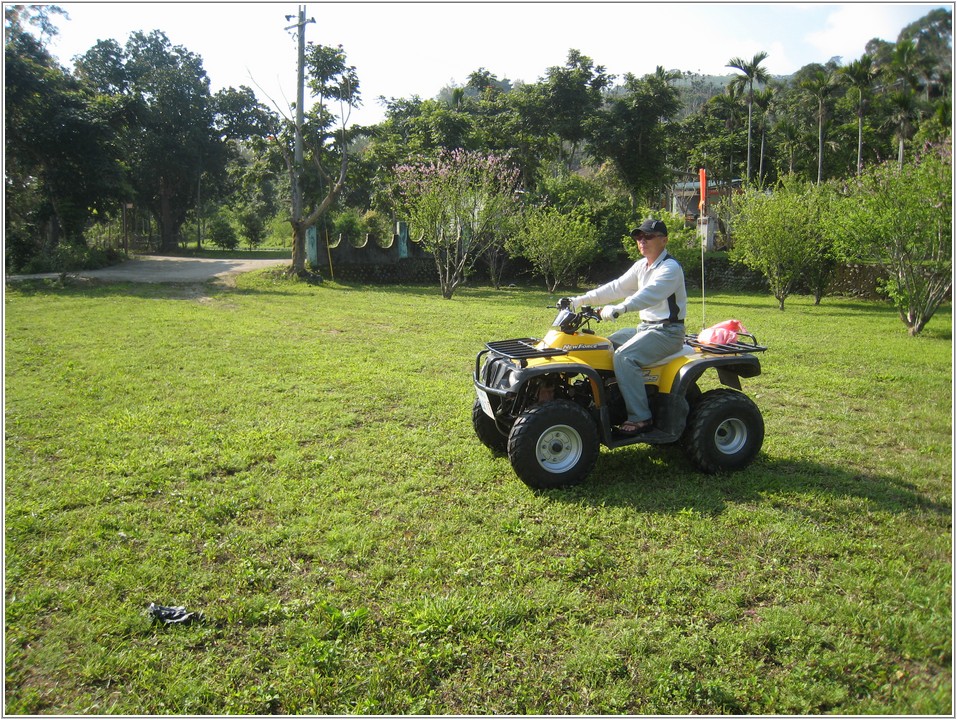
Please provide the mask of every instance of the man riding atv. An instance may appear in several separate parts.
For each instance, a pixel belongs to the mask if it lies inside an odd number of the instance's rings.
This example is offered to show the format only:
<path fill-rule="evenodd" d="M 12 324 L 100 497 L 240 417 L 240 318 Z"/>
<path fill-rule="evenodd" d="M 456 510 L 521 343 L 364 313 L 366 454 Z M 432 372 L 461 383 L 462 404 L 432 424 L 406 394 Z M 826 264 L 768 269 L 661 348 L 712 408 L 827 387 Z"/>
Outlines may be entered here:
<path fill-rule="evenodd" d="M 767 350 L 736 320 L 726 321 L 697 335 L 684 335 L 686 296 L 681 266 L 666 252 L 667 230 L 662 222 L 649 219 L 633 232 L 644 257 L 619 279 L 579 297 L 558 300 L 558 315 L 544 338 L 523 337 L 488 342 L 476 356 L 473 377 L 476 396 L 472 409 L 473 428 L 481 442 L 495 452 L 506 452 L 517 475 L 530 487 L 541 489 L 563 487 L 583 482 L 597 461 L 601 445 L 613 449 L 639 443 L 651 445 L 681 444 L 696 468 L 706 474 L 736 470 L 746 467 L 761 450 L 765 426 L 758 406 L 742 391 L 741 379 L 761 375 L 761 364 L 755 354 Z M 641 324 L 603 337 L 589 327 L 629 311 L 639 310 Z M 589 304 L 622 298 L 622 302 L 599 309 Z"/>
<path fill-rule="evenodd" d="M 602 305 L 601 318 L 607 321 L 628 312 L 639 311 L 640 322 L 637 326 L 620 329 L 608 337 L 615 349 L 613 355 L 614 369 L 627 411 L 627 419 L 618 427 L 618 433 L 625 436 L 635 436 L 651 429 L 652 421 L 642 368 L 680 351 L 684 343 L 687 297 L 682 266 L 667 252 L 668 232 L 665 223 L 660 220 L 648 219 L 630 233 L 643 257 L 619 278 L 585 294 L 571 299 L 573 310 L 586 305 Z"/>

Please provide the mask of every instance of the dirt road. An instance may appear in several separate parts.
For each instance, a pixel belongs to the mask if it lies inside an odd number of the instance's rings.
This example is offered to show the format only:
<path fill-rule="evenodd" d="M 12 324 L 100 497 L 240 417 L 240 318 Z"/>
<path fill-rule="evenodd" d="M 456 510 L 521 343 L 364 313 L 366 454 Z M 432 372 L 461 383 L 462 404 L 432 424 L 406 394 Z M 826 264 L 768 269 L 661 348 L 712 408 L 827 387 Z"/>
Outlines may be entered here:
<path fill-rule="evenodd" d="M 188 258 L 168 256 L 137 257 L 115 266 L 96 270 L 69 272 L 67 276 L 119 282 L 176 283 L 202 282 L 217 278 L 224 278 L 262 268 L 290 264 L 291 259 L 220 259 Z M 46 274 L 7 276 L 7 280 L 28 279 L 54 279 L 60 277 L 55 272 Z"/>

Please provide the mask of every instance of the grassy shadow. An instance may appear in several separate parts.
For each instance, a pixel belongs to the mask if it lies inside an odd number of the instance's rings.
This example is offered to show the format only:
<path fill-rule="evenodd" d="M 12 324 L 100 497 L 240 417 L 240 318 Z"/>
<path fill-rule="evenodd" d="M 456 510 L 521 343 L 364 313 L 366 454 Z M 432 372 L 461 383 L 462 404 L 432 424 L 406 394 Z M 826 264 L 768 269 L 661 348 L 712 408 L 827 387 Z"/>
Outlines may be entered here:
<path fill-rule="evenodd" d="M 6 283 L 7 292 L 29 297 L 48 296 L 102 298 L 129 297 L 146 299 L 195 300 L 201 297 L 216 297 L 230 294 L 291 296 L 296 294 L 291 286 L 287 291 L 280 285 L 274 288 L 265 287 L 241 288 L 219 279 L 197 282 L 165 282 L 161 283 L 114 281 L 68 277 L 64 280 L 42 279 L 20 280 Z"/>
<path fill-rule="evenodd" d="M 895 514 L 918 510 L 944 518 L 952 515 L 951 504 L 932 500 L 912 484 L 887 475 L 859 473 L 840 467 L 805 461 L 759 459 L 754 465 L 738 473 L 707 475 L 693 471 L 676 448 L 667 448 L 636 460 L 634 448 L 621 454 L 603 453 L 590 479 L 578 487 L 540 493 L 552 500 L 589 506 L 626 506 L 639 512 L 658 513 L 674 513 L 691 510 L 703 515 L 716 516 L 724 512 L 728 504 L 750 504 L 764 502 L 773 494 L 787 506 L 787 497 L 825 497 L 831 500 L 864 501 L 872 509 Z M 794 502 L 794 509 L 805 508 L 805 502 Z"/>

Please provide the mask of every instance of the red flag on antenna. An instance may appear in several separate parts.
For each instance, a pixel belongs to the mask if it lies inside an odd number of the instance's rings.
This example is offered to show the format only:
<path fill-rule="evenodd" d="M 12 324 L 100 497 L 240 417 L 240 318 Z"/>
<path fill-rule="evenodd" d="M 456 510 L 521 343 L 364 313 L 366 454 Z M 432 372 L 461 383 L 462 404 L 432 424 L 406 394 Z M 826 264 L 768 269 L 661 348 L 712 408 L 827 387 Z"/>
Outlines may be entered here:
<path fill-rule="evenodd" d="M 707 189 L 707 180 L 706 171 L 703 167 L 699 169 L 700 191 L 699 210 L 701 214 L 705 214 Z"/>

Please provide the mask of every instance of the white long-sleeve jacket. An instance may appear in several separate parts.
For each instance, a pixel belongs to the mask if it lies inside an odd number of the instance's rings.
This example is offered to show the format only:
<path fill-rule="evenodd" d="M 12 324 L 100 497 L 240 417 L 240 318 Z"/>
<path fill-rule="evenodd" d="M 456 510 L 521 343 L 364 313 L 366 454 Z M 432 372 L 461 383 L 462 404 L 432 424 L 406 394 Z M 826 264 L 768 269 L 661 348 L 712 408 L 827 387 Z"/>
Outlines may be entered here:
<path fill-rule="evenodd" d="M 631 312 L 637 310 L 642 321 L 651 322 L 669 321 L 674 322 L 683 321 L 686 316 L 687 298 L 683 270 L 675 258 L 664 251 L 649 268 L 646 258 L 642 258 L 620 277 L 577 298 L 580 304 L 598 305 L 612 303 L 624 298 L 619 304 L 621 310 Z"/>

